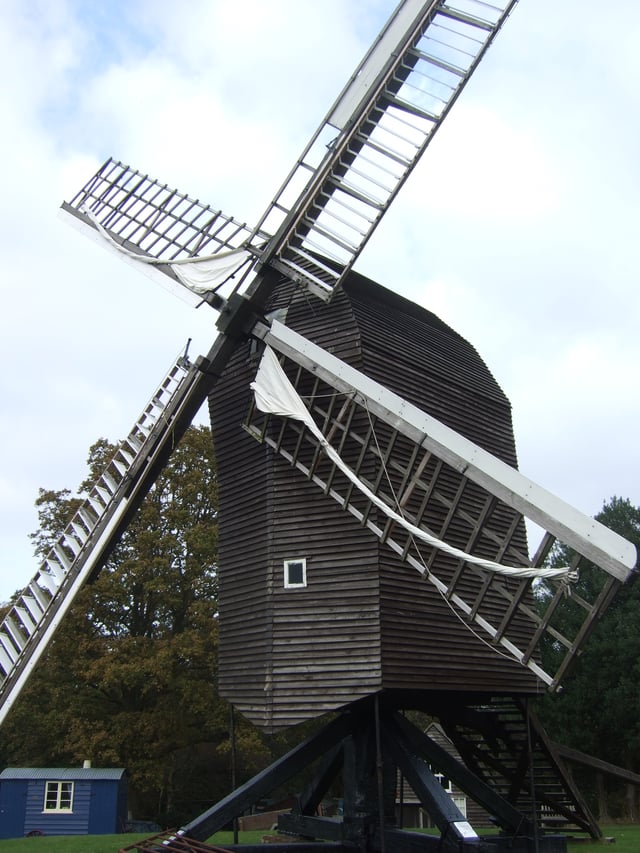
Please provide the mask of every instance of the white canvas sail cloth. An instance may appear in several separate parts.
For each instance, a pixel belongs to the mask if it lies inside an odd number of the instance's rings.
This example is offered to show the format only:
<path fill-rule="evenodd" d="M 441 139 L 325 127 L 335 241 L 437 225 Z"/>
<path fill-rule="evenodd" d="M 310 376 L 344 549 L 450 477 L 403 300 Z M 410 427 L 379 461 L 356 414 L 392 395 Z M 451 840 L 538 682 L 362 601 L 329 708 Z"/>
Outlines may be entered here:
<path fill-rule="evenodd" d="M 170 264 L 172 270 L 183 285 L 196 294 L 203 295 L 208 292 L 215 291 L 240 270 L 253 256 L 245 249 L 228 250 L 204 259 L 186 259 Z"/>
<path fill-rule="evenodd" d="M 345 475 L 371 502 L 396 523 L 408 531 L 417 539 L 451 556 L 489 571 L 518 578 L 554 578 L 566 580 L 575 580 L 575 574 L 568 567 L 554 568 L 535 568 L 506 566 L 462 551 L 409 522 L 374 494 L 357 476 L 341 458 L 322 433 L 282 368 L 274 351 L 267 346 L 263 355 L 255 380 L 250 386 L 254 392 L 256 405 L 260 411 L 282 417 L 292 418 L 303 423 L 320 443 L 324 451 L 331 460 Z"/>
<path fill-rule="evenodd" d="M 144 264 L 169 266 L 181 283 L 195 295 L 203 295 L 217 290 L 243 267 L 253 259 L 251 253 L 242 247 L 219 252 L 213 255 L 178 259 L 172 262 L 162 259 L 140 254 L 127 249 L 114 239 L 100 223 L 92 212 L 86 208 L 81 211 L 90 218 L 101 235 L 116 249 L 122 254 L 133 260 Z"/>

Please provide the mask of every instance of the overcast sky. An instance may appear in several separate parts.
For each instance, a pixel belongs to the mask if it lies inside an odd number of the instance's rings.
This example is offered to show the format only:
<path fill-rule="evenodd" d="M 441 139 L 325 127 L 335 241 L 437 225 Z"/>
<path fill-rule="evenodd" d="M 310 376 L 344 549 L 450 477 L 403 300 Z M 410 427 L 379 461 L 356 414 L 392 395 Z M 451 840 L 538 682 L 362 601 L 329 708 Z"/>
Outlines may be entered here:
<path fill-rule="evenodd" d="M 250 223 L 258 217 L 392 9 L 395 0 L 125 0 L 0 0 L 0 34 L 2 193 L 0 238 L 2 257 L 0 460 L 0 601 L 25 585 L 38 568 L 27 535 L 38 527 L 34 504 L 39 487 L 75 489 L 84 476 L 88 447 L 101 435 L 115 441 L 125 436 L 177 352 L 193 336 L 192 355 L 209 350 L 216 315 L 207 308 L 195 310 L 71 229 L 57 213 L 61 200 L 70 198 L 110 155 Z M 640 3 L 618 0 L 613 20 L 596 0 L 522 0 L 357 264 L 356 269 L 434 311 L 475 345 L 512 401 L 521 471 L 591 515 L 614 493 L 640 504 L 638 436 L 640 324 L 638 237 L 640 101 Z"/>

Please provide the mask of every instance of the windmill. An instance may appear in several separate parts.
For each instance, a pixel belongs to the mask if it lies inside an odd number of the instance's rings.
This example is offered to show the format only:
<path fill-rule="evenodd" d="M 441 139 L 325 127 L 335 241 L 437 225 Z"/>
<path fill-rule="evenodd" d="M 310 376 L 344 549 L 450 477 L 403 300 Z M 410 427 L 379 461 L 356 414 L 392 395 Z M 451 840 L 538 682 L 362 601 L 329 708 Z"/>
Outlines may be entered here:
<path fill-rule="evenodd" d="M 252 228 L 115 160 L 109 160 L 64 209 L 79 228 L 152 275 L 184 287 L 219 311 L 218 336 L 206 356 L 173 364 L 109 465 L 0 628 L 1 714 L 7 713 L 80 587 L 94 577 L 203 401 L 209 399 L 220 474 L 221 694 L 255 723 L 270 731 L 335 711 L 335 718 L 287 756 L 186 826 L 177 838 L 203 839 L 302 768 L 313 764 L 313 780 L 281 827 L 305 837 L 384 850 L 416 844 L 393 827 L 393 789 L 399 768 L 441 830 L 439 844 L 478 849 L 480 842 L 465 817 L 441 789 L 434 767 L 450 776 L 494 816 L 509 842 L 557 850 L 559 841 L 534 837 L 545 812 L 595 834 L 597 828 L 527 704 L 542 686 L 554 691 L 620 584 L 629 577 L 637 557 L 629 543 L 569 507 L 518 473 L 507 401 L 473 347 L 437 318 L 352 271 L 355 261 L 515 4 L 405 0 L 397 8 L 256 225 Z M 463 760 L 454 760 L 400 714 L 414 707 L 438 718 Z M 344 774 L 345 814 L 340 822 L 318 818 L 316 808 L 336 775 Z M 575 564 L 551 570 L 545 560 L 558 540 L 575 550 Z M 529 553 L 525 520 L 532 520 L 545 532 L 538 547 Z M 596 578 L 587 597 L 576 581 L 584 561 Z M 550 644 L 557 666 L 550 670 L 541 649 Z"/>

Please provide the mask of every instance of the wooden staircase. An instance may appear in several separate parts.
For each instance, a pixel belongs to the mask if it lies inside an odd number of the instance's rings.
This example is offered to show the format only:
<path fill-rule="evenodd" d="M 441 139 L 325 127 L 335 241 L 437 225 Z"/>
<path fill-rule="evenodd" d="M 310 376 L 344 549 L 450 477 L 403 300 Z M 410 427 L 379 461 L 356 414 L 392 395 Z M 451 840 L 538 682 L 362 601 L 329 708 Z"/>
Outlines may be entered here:
<path fill-rule="evenodd" d="M 524 814 L 537 816 L 538 824 L 545 829 L 563 832 L 587 833 L 595 838 L 601 837 L 601 832 L 593 815 L 567 772 L 564 762 L 547 736 L 532 708 L 522 698 L 511 696 L 493 696 L 464 702 L 447 702 L 445 707 L 437 710 L 441 725 L 455 746 L 466 766 Z"/>

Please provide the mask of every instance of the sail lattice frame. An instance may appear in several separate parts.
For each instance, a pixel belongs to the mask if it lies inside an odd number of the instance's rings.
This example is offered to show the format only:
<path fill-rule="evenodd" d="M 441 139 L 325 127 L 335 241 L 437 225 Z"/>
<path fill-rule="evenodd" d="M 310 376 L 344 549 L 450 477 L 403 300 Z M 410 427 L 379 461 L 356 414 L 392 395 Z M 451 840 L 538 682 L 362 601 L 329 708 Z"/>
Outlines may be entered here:
<path fill-rule="evenodd" d="M 170 263 L 187 258 L 199 258 L 245 247 L 254 262 L 246 264 L 227 290 L 235 291 L 247 285 L 251 272 L 266 263 L 324 300 L 329 298 L 347 274 L 475 70 L 517 0 L 405 0 L 397 8 L 273 198 L 255 229 L 118 161 L 110 158 L 63 209 L 88 226 L 104 229 L 123 249 L 167 263 L 159 271 L 175 279 Z"/>
<path fill-rule="evenodd" d="M 490 645 L 527 667 L 552 690 L 556 688 L 622 582 L 629 577 L 636 563 L 635 549 L 621 537 L 560 501 L 490 454 L 277 321 L 262 337 L 281 356 L 288 376 L 326 438 L 369 492 L 360 491 L 323 449 L 319 440 L 298 420 L 261 412 L 251 405 L 245 427 L 258 440 L 265 443 L 324 492 L 410 566 L 422 573 L 460 618 Z M 578 574 L 578 582 L 502 576 L 418 540 L 411 531 L 382 513 L 371 495 L 399 513 L 414 526 L 471 554 L 514 568 L 545 568 L 554 550 L 565 544 L 574 554 L 570 568 Z M 545 532 L 535 552 L 529 555 L 525 523 L 528 518 Z"/>
<path fill-rule="evenodd" d="M 258 223 L 258 237 L 263 231 L 274 235 L 261 258 L 321 298 L 328 299 L 350 270 L 381 219 L 417 163 L 515 5 L 516 0 L 407 0 L 400 4 L 327 115 Z"/>
<path fill-rule="evenodd" d="M 249 243 L 255 248 L 268 239 L 267 235 L 228 215 L 111 157 L 70 201 L 63 204 L 61 208 L 83 226 L 101 231 L 119 248 L 133 255 L 159 262 L 157 269 L 163 276 L 178 280 L 170 265 L 190 259 L 218 256 L 244 248 L 254 252 Z M 253 268 L 253 263 L 246 263 L 224 294 L 240 289 Z"/>

